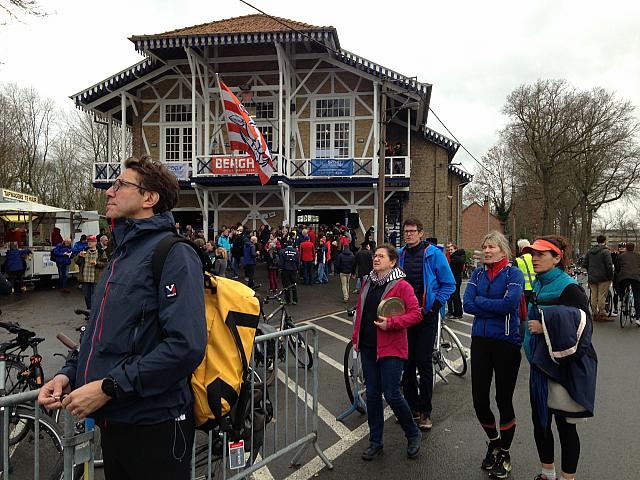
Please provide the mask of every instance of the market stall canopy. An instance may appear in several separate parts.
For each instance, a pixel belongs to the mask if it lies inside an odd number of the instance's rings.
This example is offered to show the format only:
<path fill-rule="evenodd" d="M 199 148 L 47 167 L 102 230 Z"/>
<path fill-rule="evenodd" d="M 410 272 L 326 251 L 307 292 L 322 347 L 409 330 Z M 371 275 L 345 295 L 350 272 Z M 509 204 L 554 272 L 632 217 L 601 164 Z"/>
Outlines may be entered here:
<path fill-rule="evenodd" d="M 71 213 L 70 211 L 56 207 L 46 205 L 32 202 L 0 202 L 0 213 Z"/>

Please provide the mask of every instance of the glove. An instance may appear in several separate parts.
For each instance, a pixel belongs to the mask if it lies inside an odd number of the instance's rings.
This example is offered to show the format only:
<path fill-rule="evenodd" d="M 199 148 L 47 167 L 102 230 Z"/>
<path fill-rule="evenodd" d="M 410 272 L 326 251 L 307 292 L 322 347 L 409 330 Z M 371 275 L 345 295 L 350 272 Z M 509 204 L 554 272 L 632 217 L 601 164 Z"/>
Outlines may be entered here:
<path fill-rule="evenodd" d="M 437 300 L 434 300 L 434 301 L 430 310 L 429 309 L 429 313 L 433 314 L 437 314 L 441 308 L 442 307 L 441 303 Z"/>

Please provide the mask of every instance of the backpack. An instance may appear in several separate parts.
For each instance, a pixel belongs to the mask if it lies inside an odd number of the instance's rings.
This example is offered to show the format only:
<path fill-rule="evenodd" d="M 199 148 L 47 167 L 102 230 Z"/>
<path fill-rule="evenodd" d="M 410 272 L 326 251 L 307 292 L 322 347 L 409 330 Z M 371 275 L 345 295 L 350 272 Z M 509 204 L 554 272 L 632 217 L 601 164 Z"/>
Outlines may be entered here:
<path fill-rule="evenodd" d="M 280 256 L 277 250 L 273 249 L 269 252 L 270 258 L 271 266 L 275 268 L 279 268 L 281 263 Z"/>
<path fill-rule="evenodd" d="M 248 362 L 251 356 L 259 318 L 260 304 L 253 290 L 240 282 L 210 274 L 210 260 L 194 243 L 183 237 L 169 235 L 157 244 L 152 257 L 152 266 L 154 281 L 158 286 L 165 261 L 170 250 L 177 243 L 186 243 L 194 249 L 203 263 L 204 299 L 208 338 L 205 356 L 200 364 L 192 374 L 191 383 L 194 399 L 194 415 L 196 427 L 202 430 L 211 430 L 219 426 L 222 431 L 230 433 L 232 438 L 240 438 L 246 422 L 247 408 L 251 409 L 251 375 Z M 263 419 L 270 422 L 270 417 Z"/>

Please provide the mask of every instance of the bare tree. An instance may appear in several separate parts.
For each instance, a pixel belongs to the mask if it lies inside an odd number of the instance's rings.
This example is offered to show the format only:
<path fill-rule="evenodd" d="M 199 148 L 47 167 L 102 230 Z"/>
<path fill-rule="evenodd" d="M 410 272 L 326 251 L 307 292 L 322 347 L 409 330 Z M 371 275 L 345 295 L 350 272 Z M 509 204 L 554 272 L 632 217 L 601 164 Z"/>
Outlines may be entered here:
<path fill-rule="evenodd" d="M 0 25 L 6 24 L 9 20 L 22 21 L 23 16 L 43 17 L 49 15 L 46 11 L 42 9 L 40 3 L 35 0 L 0 0 Z"/>

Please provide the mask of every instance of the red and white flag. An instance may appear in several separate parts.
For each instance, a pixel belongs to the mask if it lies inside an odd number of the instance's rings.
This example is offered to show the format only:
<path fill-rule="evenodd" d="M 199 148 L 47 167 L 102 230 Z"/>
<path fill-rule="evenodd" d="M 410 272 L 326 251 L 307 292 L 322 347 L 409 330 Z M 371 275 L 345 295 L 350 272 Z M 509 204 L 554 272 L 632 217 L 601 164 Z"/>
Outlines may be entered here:
<path fill-rule="evenodd" d="M 255 160 L 256 168 L 256 172 L 259 176 L 262 185 L 266 184 L 273 173 L 274 169 L 270 151 L 263 136 L 245 108 L 235 95 L 231 91 L 222 81 L 218 79 L 220 88 L 221 96 L 224 108 L 230 144 L 230 147 L 235 150 L 245 151 Z"/>

